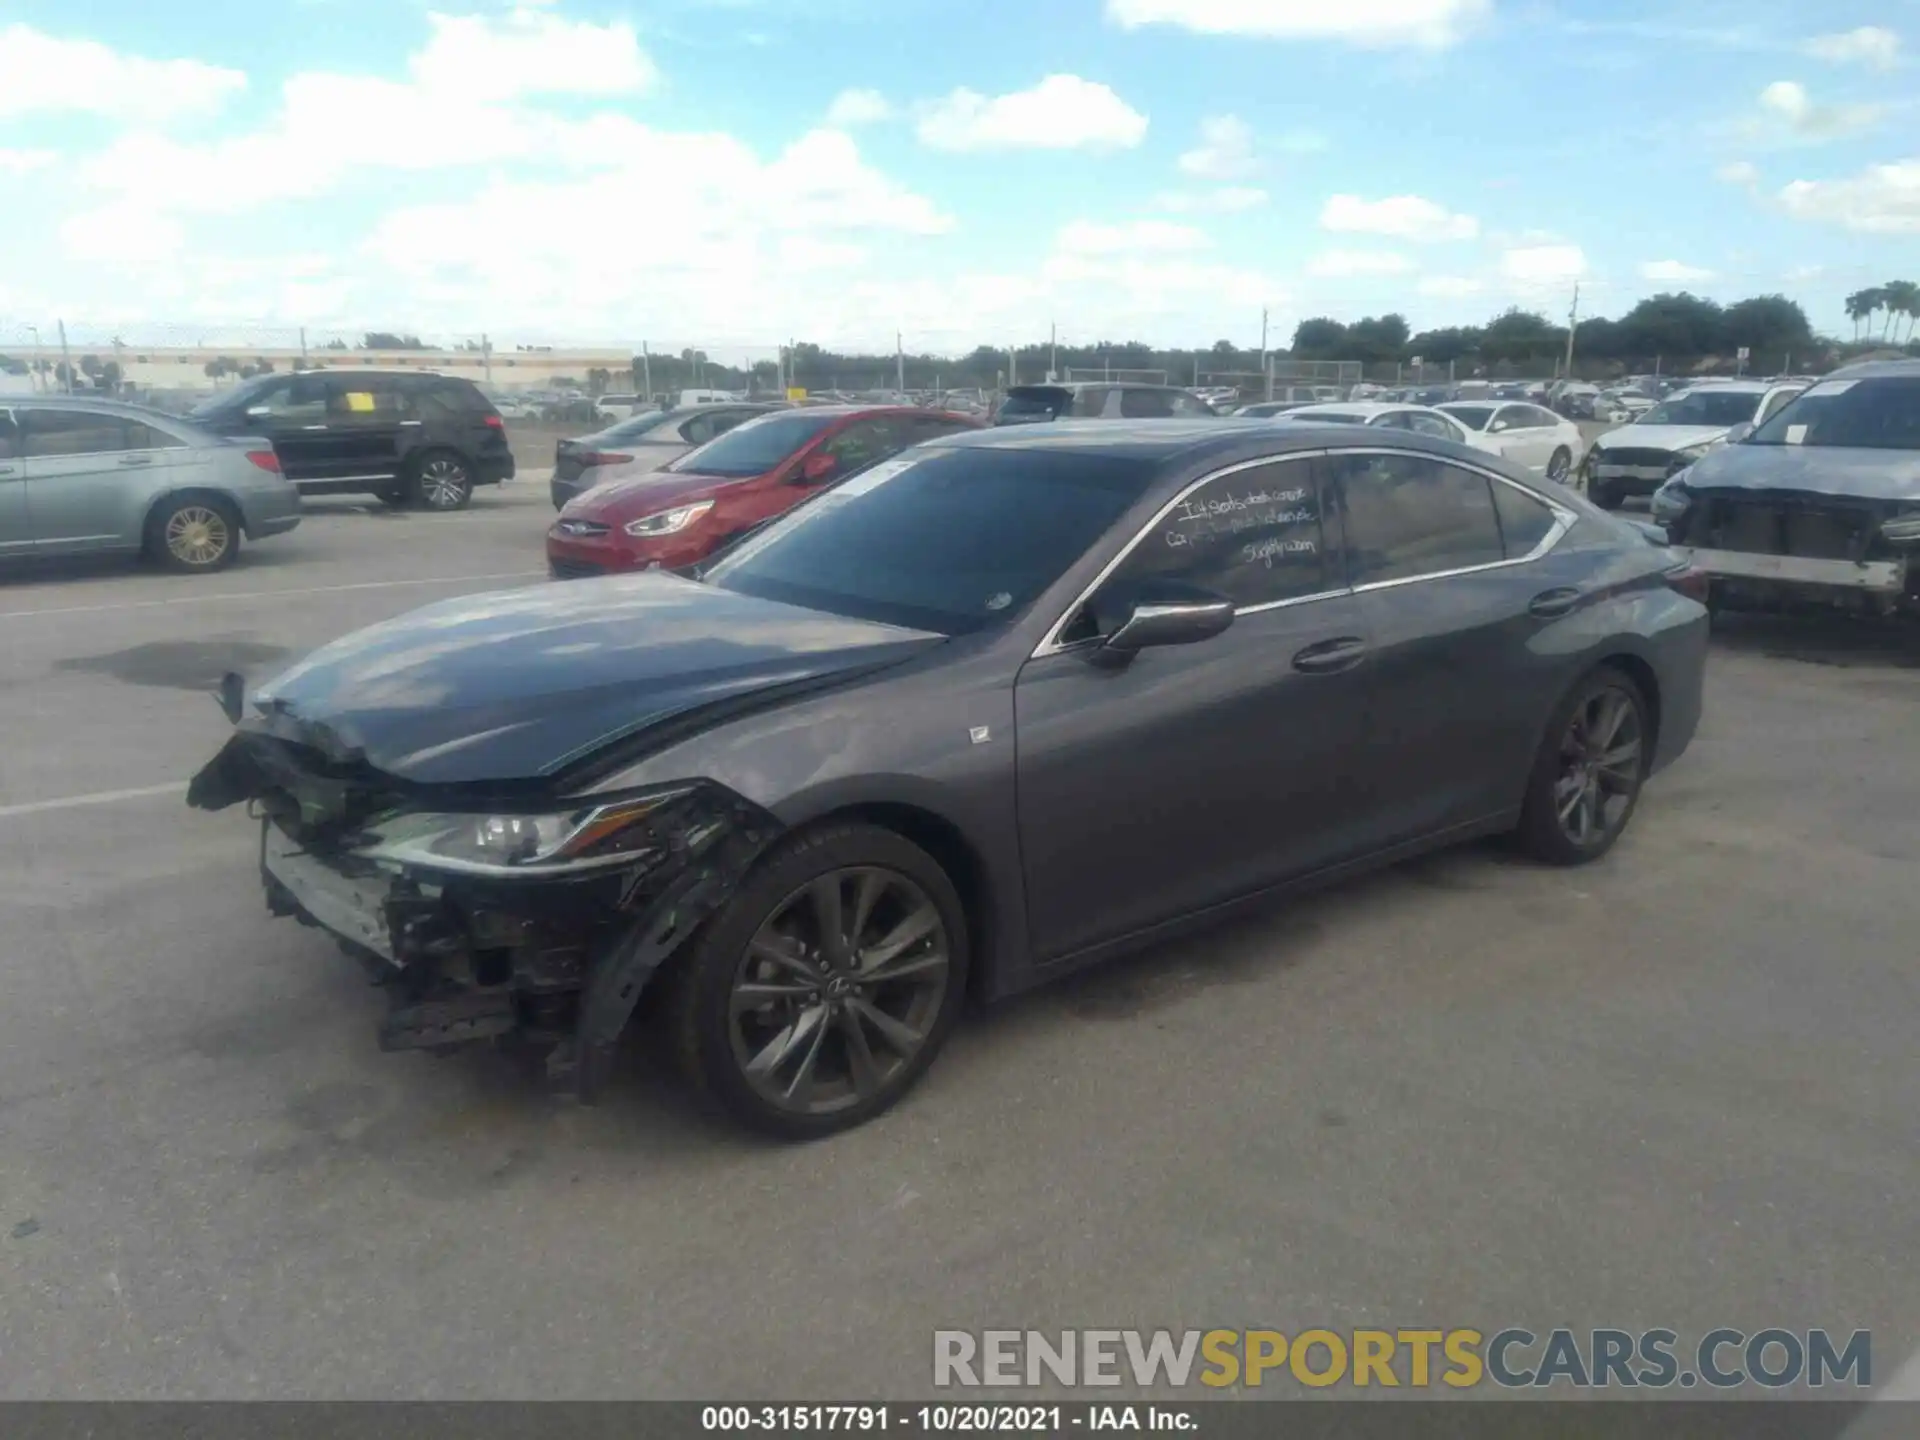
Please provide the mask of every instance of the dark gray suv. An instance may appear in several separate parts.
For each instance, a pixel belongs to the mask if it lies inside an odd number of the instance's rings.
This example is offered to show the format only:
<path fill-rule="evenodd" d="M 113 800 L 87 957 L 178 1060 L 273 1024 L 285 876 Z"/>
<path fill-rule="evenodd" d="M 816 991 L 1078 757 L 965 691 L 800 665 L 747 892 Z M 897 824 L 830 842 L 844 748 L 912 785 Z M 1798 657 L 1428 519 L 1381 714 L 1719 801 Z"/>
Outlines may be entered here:
<path fill-rule="evenodd" d="M 997 425 L 1040 423 L 1063 419 L 1200 419 L 1218 414 L 1198 396 L 1180 387 L 1133 382 L 1101 382 L 1040 383 L 1010 387 L 993 421 Z"/>
<path fill-rule="evenodd" d="M 413 503 L 437 512 L 465 507 L 475 487 L 511 480 L 516 469 L 501 415 L 472 381 L 428 371 L 389 371 L 343 366 L 337 369 L 258 377 L 214 397 L 188 413 L 193 422 L 223 435 L 259 435 L 270 439 L 288 479 L 304 494 L 369 492 L 394 505 Z"/>

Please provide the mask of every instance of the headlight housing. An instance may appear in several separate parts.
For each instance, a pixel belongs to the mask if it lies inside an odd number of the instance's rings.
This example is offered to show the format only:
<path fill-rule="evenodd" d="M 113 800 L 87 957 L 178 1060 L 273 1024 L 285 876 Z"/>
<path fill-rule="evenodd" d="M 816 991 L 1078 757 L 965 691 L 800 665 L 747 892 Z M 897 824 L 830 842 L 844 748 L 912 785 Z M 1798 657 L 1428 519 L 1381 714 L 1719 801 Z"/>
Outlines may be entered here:
<path fill-rule="evenodd" d="M 497 878 L 555 876 L 635 864 L 664 843 L 645 822 L 692 790 L 692 786 L 678 786 L 621 799 L 538 812 L 456 813 L 394 812 L 373 823 L 353 852 L 362 858 L 385 863 Z"/>
<path fill-rule="evenodd" d="M 1879 528 L 1883 537 L 1891 543 L 1899 545 L 1920 544 L 1920 508 L 1884 520 Z"/>
<path fill-rule="evenodd" d="M 1684 481 L 1686 471 L 1682 470 L 1664 483 L 1652 496 L 1649 504 L 1650 516 L 1655 523 L 1669 526 L 1677 522 L 1691 505 L 1692 498 L 1691 493 Z"/>
<path fill-rule="evenodd" d="M 1726 443 L 1726 437 L 1722 435 L 1674 451 L 1673 473 L 1677 473 L 1710 451 Z"/>
<path fill-rule="evenodd" d="M 713 509 L 713 500 L 705 500 L 664 510 L 640 517 L 626 524 L 623 529 L 627 535 L 638 538 L 649 538 L 677 533 L 685 529 Z"/>

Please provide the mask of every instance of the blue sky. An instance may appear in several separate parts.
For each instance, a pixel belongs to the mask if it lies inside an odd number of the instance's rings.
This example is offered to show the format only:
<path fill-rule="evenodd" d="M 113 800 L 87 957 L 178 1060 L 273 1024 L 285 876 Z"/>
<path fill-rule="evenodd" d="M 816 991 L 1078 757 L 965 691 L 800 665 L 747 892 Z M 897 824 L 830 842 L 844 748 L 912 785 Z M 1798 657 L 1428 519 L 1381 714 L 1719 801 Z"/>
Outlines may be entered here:
<path fill-rule="evenodd" d="M 1256 344 L 1264 308 L 1279 344 L 1302 316 L 1403 312 L 1416 327 L 1478 321 L 1515 302 L 1563 315 L 1578 281 L 1584 310 L 1615 314 L 1657 289 L 1794 295 L 1825 330 L 1844 331 L 1843 294 L 1920 268 L 1920 0 L 1605 0 L 968 0 L 541 0 L 286 0 L 279 4 L 0 0 L 0 216 L 13 216 L 0 283 L 0 344 L 60 317 L 76 329 L 186 339 L 384 327 L 513 341 L 602 341 L 764 352 L 789 337 L 949 351 L 1043 335 Z"/>

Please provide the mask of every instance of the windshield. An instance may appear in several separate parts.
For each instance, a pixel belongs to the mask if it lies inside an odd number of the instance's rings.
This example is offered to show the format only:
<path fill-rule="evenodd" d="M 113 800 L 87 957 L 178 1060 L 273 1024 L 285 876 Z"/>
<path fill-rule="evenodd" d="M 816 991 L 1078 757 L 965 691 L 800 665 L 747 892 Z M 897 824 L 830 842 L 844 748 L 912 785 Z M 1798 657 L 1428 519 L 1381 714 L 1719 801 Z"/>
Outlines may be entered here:
<path fill-rule="evenodd" d="M 1806 390 L 1753 432 L 1747 443 L 1920 451 L 1920 376 L 1827 381 Z"/>
<path fill-rule="evenodd" d="M 678 473 L 694 473 L 734 478 L 761 475 L 774 468 L 803 445 L 842 418 L 839 414 L 798 412 L 772 415 L 745 423 L 672 462 L 666 469 Z"/>
<path fill-rule="evenodd" d="M 1484 431 L 1493 415 L 1495 407 L 1475 405 L 1449 405 L 1445 412 L 1458 421 L 1476 431 Z"/>
<path fill-rule="evenodd" d="M 1693 390 L 1676 396 L 1651 408 L 1633 423 L 1647 425 L 1732 427 L 1752 420 L 1762 397 L 1759 393 L 1746 391 Z"/>
<path fill-rule="evenodd" d="M 705 580 L 719 587 L 799 606 L 951 635 L 1010 621 L 1048 587 L 1140 497 L 1154 472 L 1143 460 L 1007 447 L 941 447 L 917 451 L 876 467 L 801 506 L 710 569 Z"/>
<path fill-rule="evenodd" d="M 198 419 L 211 418 L 246 408 L 254 398 L 282 377 L 269 375 L 254 378 L 201 403 L 187 412 L 189 418 Z"/>

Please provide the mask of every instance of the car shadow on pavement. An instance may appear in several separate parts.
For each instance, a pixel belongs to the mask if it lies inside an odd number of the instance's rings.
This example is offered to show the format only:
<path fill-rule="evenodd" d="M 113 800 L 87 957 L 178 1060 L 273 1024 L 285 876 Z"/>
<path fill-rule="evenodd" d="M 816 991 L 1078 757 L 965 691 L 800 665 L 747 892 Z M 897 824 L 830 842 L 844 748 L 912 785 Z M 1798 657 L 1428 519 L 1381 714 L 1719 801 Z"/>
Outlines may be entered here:
<path fill-rule="evenodd" d="M 1840 615 L 1809 615 L 1724 612 L 1714 615 L 1712 641 L 1719 650 L 1767 658 L 1838 667 L 1875 666 L 1920 669 L 1920 623 L 1901 617 L 1881 619 Z"/>
<path fill-rule="evenodd" d="M 184 593 L 207 580 L 208 576 L 170 572 L 144 557 L 128 554 L 104 555 L 12 558 L 0 569 L 0 592 L 23 589 L 33 585 L 77 584 L 115 578 L 164 580 L 178 583 Z M 304 556 L 276 540 L 261 550 L 244 545 L 230 566 L 214 574 L 266 573 L 302 564 Z"/>

